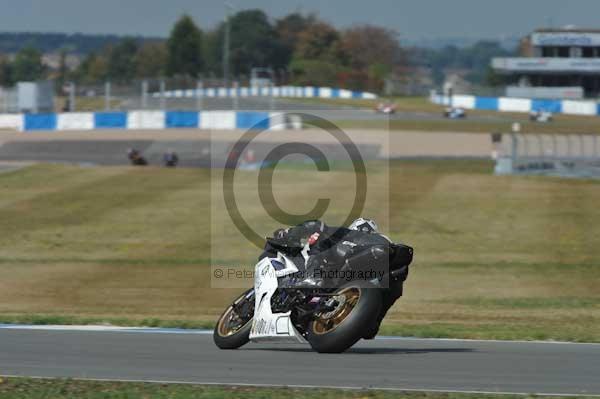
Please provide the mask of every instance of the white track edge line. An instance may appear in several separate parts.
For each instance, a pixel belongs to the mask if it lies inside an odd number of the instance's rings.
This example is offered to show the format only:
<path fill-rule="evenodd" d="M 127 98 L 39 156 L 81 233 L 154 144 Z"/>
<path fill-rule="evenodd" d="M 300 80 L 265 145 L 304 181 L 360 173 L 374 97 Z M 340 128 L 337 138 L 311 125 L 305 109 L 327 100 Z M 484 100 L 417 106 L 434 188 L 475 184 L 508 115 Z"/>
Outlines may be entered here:
<path fill-rule="evenodd" d="M 59 332 L 63 331 L 84 332 L 116 332 L 137 333 L 160 334 L 172 334 L 209 335 L 213 334 L 213 330 L 203 329 L 160 328 L 146 327 L 130 327 L 108 326 L 80 325 L 31 325 L 9 324 L 0 324 L 0 330 L 23 330 L 46 331 L 52 331 Z M 377 336 L 375 340 L 413 340 L 426 341 L 449 342 L 470 342 L 493 343 L 551 344 L 558 345 L 589 345 L 600 346 L 600 343 L 596 343 L 560 341 L 524 340 L 471 339 L 451 338 L 430 338 L 395 336 Z"/>

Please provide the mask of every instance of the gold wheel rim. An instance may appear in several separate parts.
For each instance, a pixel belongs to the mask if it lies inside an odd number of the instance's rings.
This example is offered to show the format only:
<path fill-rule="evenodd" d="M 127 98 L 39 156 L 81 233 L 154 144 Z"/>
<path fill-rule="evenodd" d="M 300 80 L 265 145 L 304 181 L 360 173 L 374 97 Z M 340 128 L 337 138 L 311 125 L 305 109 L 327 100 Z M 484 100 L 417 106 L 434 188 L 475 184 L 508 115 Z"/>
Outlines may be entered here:
<path fill-rule="evenodd" d="M 350 315 L 360 298 L 361 292 L 359 288 L 355 287 L 350 287 L 344 289 L 335 295 L 335 297 L 343 297 L 343 304 L 333 311 L 325 314 L 321 314 L 312 324 L 313 333 L 320 335 L 328 333 L 334 330 L 345 321 L 346 318 Z"/>
<path fill-rule="evenodd" d="M 245 293 L 236 300 L 233 305 L 230 305 L 221 317 L 218 322 L 217 329 L 218 334 L 222 337 L 226 337 L 234 335 L 252 321 L 252 317 L 244 323 L 231 325 L 234 317 L 239 317 L 234 311 L 234 305 L 236 305 L 245 298 L 246 294 Z"/>

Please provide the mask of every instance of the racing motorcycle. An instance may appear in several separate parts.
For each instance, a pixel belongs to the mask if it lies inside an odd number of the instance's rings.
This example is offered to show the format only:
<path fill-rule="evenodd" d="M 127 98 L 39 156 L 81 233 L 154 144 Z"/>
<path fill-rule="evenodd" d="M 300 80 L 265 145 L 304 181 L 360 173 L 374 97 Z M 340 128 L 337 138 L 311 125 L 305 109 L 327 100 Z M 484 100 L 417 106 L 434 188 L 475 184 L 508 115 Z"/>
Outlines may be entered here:
<path fill-rule="evenodd" d="M 402 293 L 402 286 L 413 258 L 413 248 L 393 242 L 383 235 L 354 232 L 321 256 L 308 256 L 309 246 L 293 247 L 274 238 L 267 238 L 267 244 L 270 249 L 255 266 L 254 287 L 240 295 L 225 311 L 218 320 L 213 335 L 215 344 L 222 349 L 237 349 L 250 342 L 297 342 L 310 344 L 313 349 L 321 353 L 340 353 L 346 351 L 362 338 L 373 339 L 386 312 Z"/>
<path fill-rule="evenodd" d="M 148 164 L 147 160 L 146 160 L 138 150 L 134 149 L 128 149 L 127 154 L 127 156 L 132 166 L 147 166 Z"/>
<path fill-rule="evenodd" d="M 375 112 L 388 115 L 395 114 L 397 110 L 397 105 L 392 103 L 386 102 L 384 103 L 378 103 L 375 108 Z"/>

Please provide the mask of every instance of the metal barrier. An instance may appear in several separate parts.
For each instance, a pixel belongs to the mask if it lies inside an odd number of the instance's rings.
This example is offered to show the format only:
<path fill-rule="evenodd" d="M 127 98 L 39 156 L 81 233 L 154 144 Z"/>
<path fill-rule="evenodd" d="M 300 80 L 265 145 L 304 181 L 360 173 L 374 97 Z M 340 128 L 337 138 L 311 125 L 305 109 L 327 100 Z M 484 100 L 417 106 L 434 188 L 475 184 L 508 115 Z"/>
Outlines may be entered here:
<path fill-rule="evenodd" d="M 581 135 L 571 134 L 567 135 L 531 134 L 511 134 L 502 136 L 502 140 L 495 144 L 498 156 L 495 171 L 497 175 L 520 174 L 548 175 L 565 177 L 600 178 L 600 138 L 595 134 Z"/>

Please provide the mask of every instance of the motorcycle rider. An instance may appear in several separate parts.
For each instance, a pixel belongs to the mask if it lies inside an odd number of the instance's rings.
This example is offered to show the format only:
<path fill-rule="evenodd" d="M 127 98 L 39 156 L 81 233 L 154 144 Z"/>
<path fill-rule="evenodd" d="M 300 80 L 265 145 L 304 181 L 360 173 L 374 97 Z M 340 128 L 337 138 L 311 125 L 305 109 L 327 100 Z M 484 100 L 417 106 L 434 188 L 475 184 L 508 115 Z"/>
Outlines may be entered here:
<path fill-rule="evenodd" d="M 331 227 L 318 220 L 307 221 L 299 225 L 286 229 L 280 229 L 274 232 L 273 237 L 268 239 L 263 253 L 259 259 L 269 256 L 274 258 L 279 250 L 292 257 L 300 270 L 308 276 L 301 284 L 319 284 L 319 280 L 309 276 L 317 276 L 322 271 L 343 269 L 350 259 L 360 259 L 360 263 L 373 268 L 386 268 L 389 273 L 389 253 L 386 249 L 391 242 L 387 237 L 379 233 L 377 223 L 370 219 L 358 218 L 348 227 Z M 381 322 L 391 307 L 403 294 L 403 283 L 408 275 L 408 267 L 403 274 L 389 280 L 389 289 L 382 290 L 382 307 L 376 323 L 365 332 L 363 338 L 372 339 L 376 336 Z"/>
<path fill-rule="evenodd" d="M 173 168 L 177 167 L 179 162 L 179 158 L 177 154 L 174 150 L 170 149 L 163 155 L 163 162 L 165 166 L 169 168 Z"/>
<path fill-rule="evenodd" d="M 140 151 L 134 148 L 131 148 L 127 150 L 127 156 L 133 166 L 144 166 L 148 165 L 146 160 L 142 155 Z"/>

